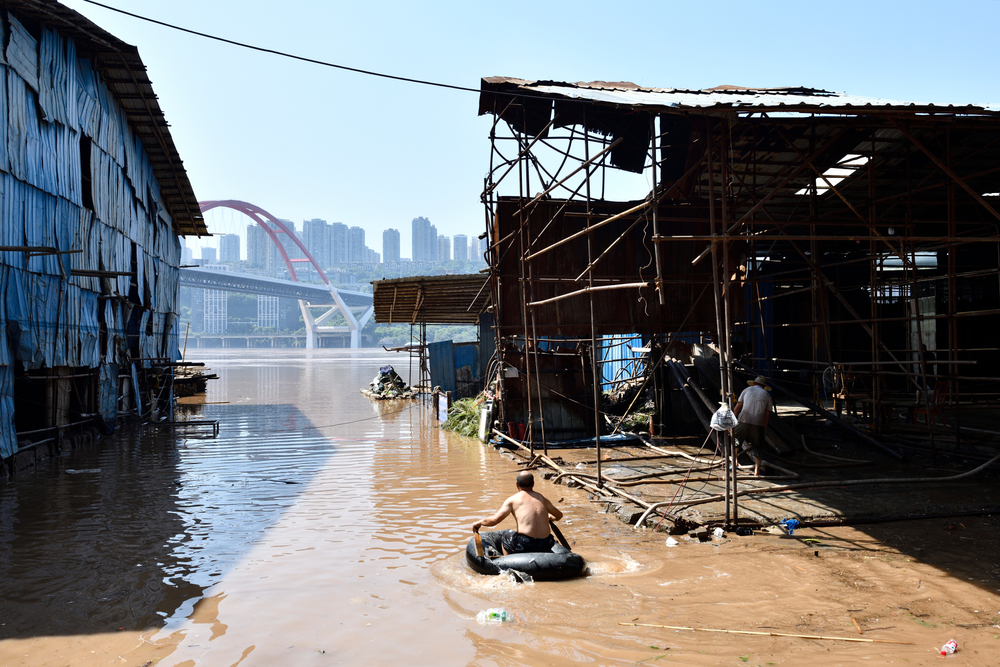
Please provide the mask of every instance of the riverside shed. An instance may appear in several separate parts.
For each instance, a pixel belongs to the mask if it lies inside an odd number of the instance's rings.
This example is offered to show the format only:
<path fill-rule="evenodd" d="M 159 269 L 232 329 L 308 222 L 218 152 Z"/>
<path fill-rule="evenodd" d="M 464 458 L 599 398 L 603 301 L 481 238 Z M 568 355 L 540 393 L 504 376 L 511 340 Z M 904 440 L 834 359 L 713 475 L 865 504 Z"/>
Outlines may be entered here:
<path fill-rule="evenodd" d="M 38 446 L 58 447 L 68 428 L 113 429 L 120 414 L 149 418 L 171 400 L 171 361 L 177 360 L 177 292 L 181 234 L 208 234 L 198 204 L 136 48 L 120 41 L 81 15 L 51 0 L 6 0 L 0 3 L 0 300 L 0 396 L 0 458 L 17 468 L 32 464 Z"/>

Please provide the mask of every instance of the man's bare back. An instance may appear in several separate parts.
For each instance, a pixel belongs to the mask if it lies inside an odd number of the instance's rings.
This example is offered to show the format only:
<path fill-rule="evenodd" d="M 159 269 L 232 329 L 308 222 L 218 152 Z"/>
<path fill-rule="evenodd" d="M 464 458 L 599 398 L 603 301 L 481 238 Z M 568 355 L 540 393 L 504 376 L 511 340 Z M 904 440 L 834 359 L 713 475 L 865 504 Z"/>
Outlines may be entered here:
<path fill-rule="evenodd" d="M 535 538 L 545 538 L 550 534 L 549 521 L 550 514 L 557 519 L 561 518 L 562 514 L 551 502 L 540 493 L 533 491 L 522 490 L 505 500 L 504 507 L 510 506 L 510 512 L 514 515 L 517 532 Z"/>
<path fill-rule="evenodd" d="M 497 525 L 510 514 L 514 515 L 517 533 L 536 539 L 544 539 L 550 535 L 549 520 L 550 514 L 555 521 L 563 517 L 563 513 L 541 494 L 533 490 L 533 479 L 530 473 L 522 472 L 518 477 L 517 484 L 519 491 L 505 500 L 499 511 L 492 517 L 473 523 L 473 531 L 478 532 L 480 527 Z"/>

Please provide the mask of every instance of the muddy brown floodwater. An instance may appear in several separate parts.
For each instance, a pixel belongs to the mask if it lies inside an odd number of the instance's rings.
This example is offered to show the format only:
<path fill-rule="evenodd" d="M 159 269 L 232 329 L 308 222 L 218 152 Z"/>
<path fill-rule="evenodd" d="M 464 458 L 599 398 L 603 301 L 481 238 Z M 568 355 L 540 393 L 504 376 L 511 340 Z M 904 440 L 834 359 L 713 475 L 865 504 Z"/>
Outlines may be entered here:
<path fill-rule="evenodd" d="M 394 363 L 406 377 L 407 359 L 366 350 L 197 351 L 220 379 L 211 383 L 204 405 L 183 408 L 181 418 L 220 420 L 221 434 L 213 440 L 198 429 L 178 433 L 151 429 L 122 432 L 91 450 L 77 452 L 0 488 L 0 665 L 244 665 L 796 665 L 931 664 L 941 660 L 937 648 L 954 637 L 961 664 L 1000 664 L 1000 555 L 997 520 L 991 517 L 880 526 L 872 529 L 802 530 L 792 536 L 763 534 L 667 547 L 663 533 L 639 532 L 600 511 L 586 492 L 539 481 L 538 488 L 563 507 L 562 530 L 589 563 L 590 575 L 575 581 L 525 584 L 473 574 L 462 554 L 474 520 L 491 514 L 513 489 L 517 466 L 480 442 L 440 431 L 418 403 L 374 404 L 359 394 L 383 363 Z M 618 625 L 630 622 L 886 640 L 913 644 L 864 643 L 695 632 Z M 475 614 L 490 607 L 506 607 L 517 619 L 502 625 L 479 625 Z"/>

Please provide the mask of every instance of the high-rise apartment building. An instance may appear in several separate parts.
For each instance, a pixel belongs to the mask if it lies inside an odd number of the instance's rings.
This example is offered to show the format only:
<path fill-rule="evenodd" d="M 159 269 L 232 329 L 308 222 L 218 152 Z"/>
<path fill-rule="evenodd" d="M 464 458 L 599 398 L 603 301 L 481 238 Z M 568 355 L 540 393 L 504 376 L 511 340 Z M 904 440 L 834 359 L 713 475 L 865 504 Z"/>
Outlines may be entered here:
<path fill-rule="evenodd" d="M 471 259 L 468 252 L 468 237 L 465 235 L 459 234 L 453 236 L 453 259 L 464 261 Z"/>
<path fill-rule="evenodd" d="M 422 217 L 413 218 L 412 225 L 412 261 L 438 261 L 438 239 L 436 227 L 430 223 L 429 219 Z"/>
<path fill-rule="evenodd" d="M 258 317 L 257 326 L 264 328 L 278 328 L 279 324 L 279 298 L 274 296 L 257 295 Z"/>
<path fill-rule="evenodd" d="M 240 261 L 240 238 L 238 234 L 225 234 L 219 237 L 219 261 L 226 263 L 234 263 Z"/>
<path fill-rule="evenodd" d="M 203 296 L 203 302 L 204 332 L 210 334 L 225 334 L 227 330 L 228 314 L 228 292 L 221 290 L 207 290 L 202 290 Z M 215 265 L 210 267 L 216 270 L 226 271 L 230 267 Z M 203 247 L 202 252 L 203 259 L 207 249 Z M 207 261 L 204 266 L 210 266 Z M 214 254 L 214 247 L 211 252 Z"/>
<path fill-rule="evenodd" d="M 438 237 L 438 254 L 437 261 L 449 261 L 451 258 L 451 239 L 443 234 Z"/>
<path fill-rule="evenodd" d="M 349 251 L 348 236 L 348 227 L 345 223 L 335 222 L 330 225 L 329 239 L 330 249 L 330 258 L 332 264 L 343 264 L 348 262 Z"/>
<path fill-rule="evenodd" d="M 247 225 L 246 231 L 247 243 L 247 261 L 250 266 L 256 269 L 261 270 L 267 275 L 274 275 L 279 266 L 284 268 L 283 261 L 280 256 L 278 249 L 266 231 L 259 224 Z"/>
<path fill-rule="evenodd" d="M 276 231 L 276 235 L 279 241 L 282 245 L 289 259 L 305 259 L 304 255 L 293 237 L 300 238 L 295 229 L 295 223 L 290 220 L 280 220 L 290 232 L 288 234 L 281 231 Z"/>
<path fill-rule="evenodd" d="M 201 251 L 201 257 L 203 266 L 209 264 L 214 264 L 217 260 L 217 252 L 215 248 L 207 247 L 202 246 Z"/>
<path fill-rule="evenodd" d="M 398 230 L 390 228 L 383 231 L 382 250 L 382 255 L 383 261 L 387 263 L 400 261 L 400 234 Z"/>
<path fill-rule="evenodd" d="M 358 226 L 351 226 L 348 231 L 348 262 L 361 262 L 365 261 L 365 234 L 364 229 Z"/>
<path fill-rule="evenodd" d="M 302 234 L 302 241 L 312 256 L 323 269 L 331 266 L 330 247 L 330 227 L 324 219 L 314 219 L 303 221 Z"/>

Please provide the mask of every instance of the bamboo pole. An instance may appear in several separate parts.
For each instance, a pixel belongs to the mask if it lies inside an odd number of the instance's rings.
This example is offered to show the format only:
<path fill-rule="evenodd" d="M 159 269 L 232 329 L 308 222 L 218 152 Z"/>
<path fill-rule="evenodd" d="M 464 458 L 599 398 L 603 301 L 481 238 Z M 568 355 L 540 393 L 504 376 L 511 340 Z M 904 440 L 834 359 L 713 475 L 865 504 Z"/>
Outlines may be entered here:
<path fill-rule="evenodd" d="M 913 642 L 867 638 L 841 637 L 767 632 L 701 628 L 625 622 L 618 622 L 622 626 L 645 627 L 690 631 L 709 632 L 732 634 L 766 636 L 838 641 L 869 643 L 882 643 L 906 645 L 914 645 Z"/>
<path fill-rule="evenodd" d="M 648 286 L 649 282 L 637 282 L 612 285 L 589 286 L 576 291 L 539 301 L 530 302 L 527 305 L 531 307 L 542 305 L 585 294 L 589 294 L 593 292 L 623 289 L 639 288 Z"/>
<path fill-rule="evenodd" d="M 651 165 L 652 171 L 652 223 L 654 236 L 659 236 L 658 210 L 659 206 L 658 194 L 658 175 L 657 171 L 658 157 L 655 121 L 656 115 L 651 113 L 649 119 L 652 147 L 651 145 L 652 155 Z M 661 252 L 659 244 L 654 244 L 655 267 L 656 273 L 656 289 L 660 305 L 665 306 L 665 296 L 663 292 Z"/>

